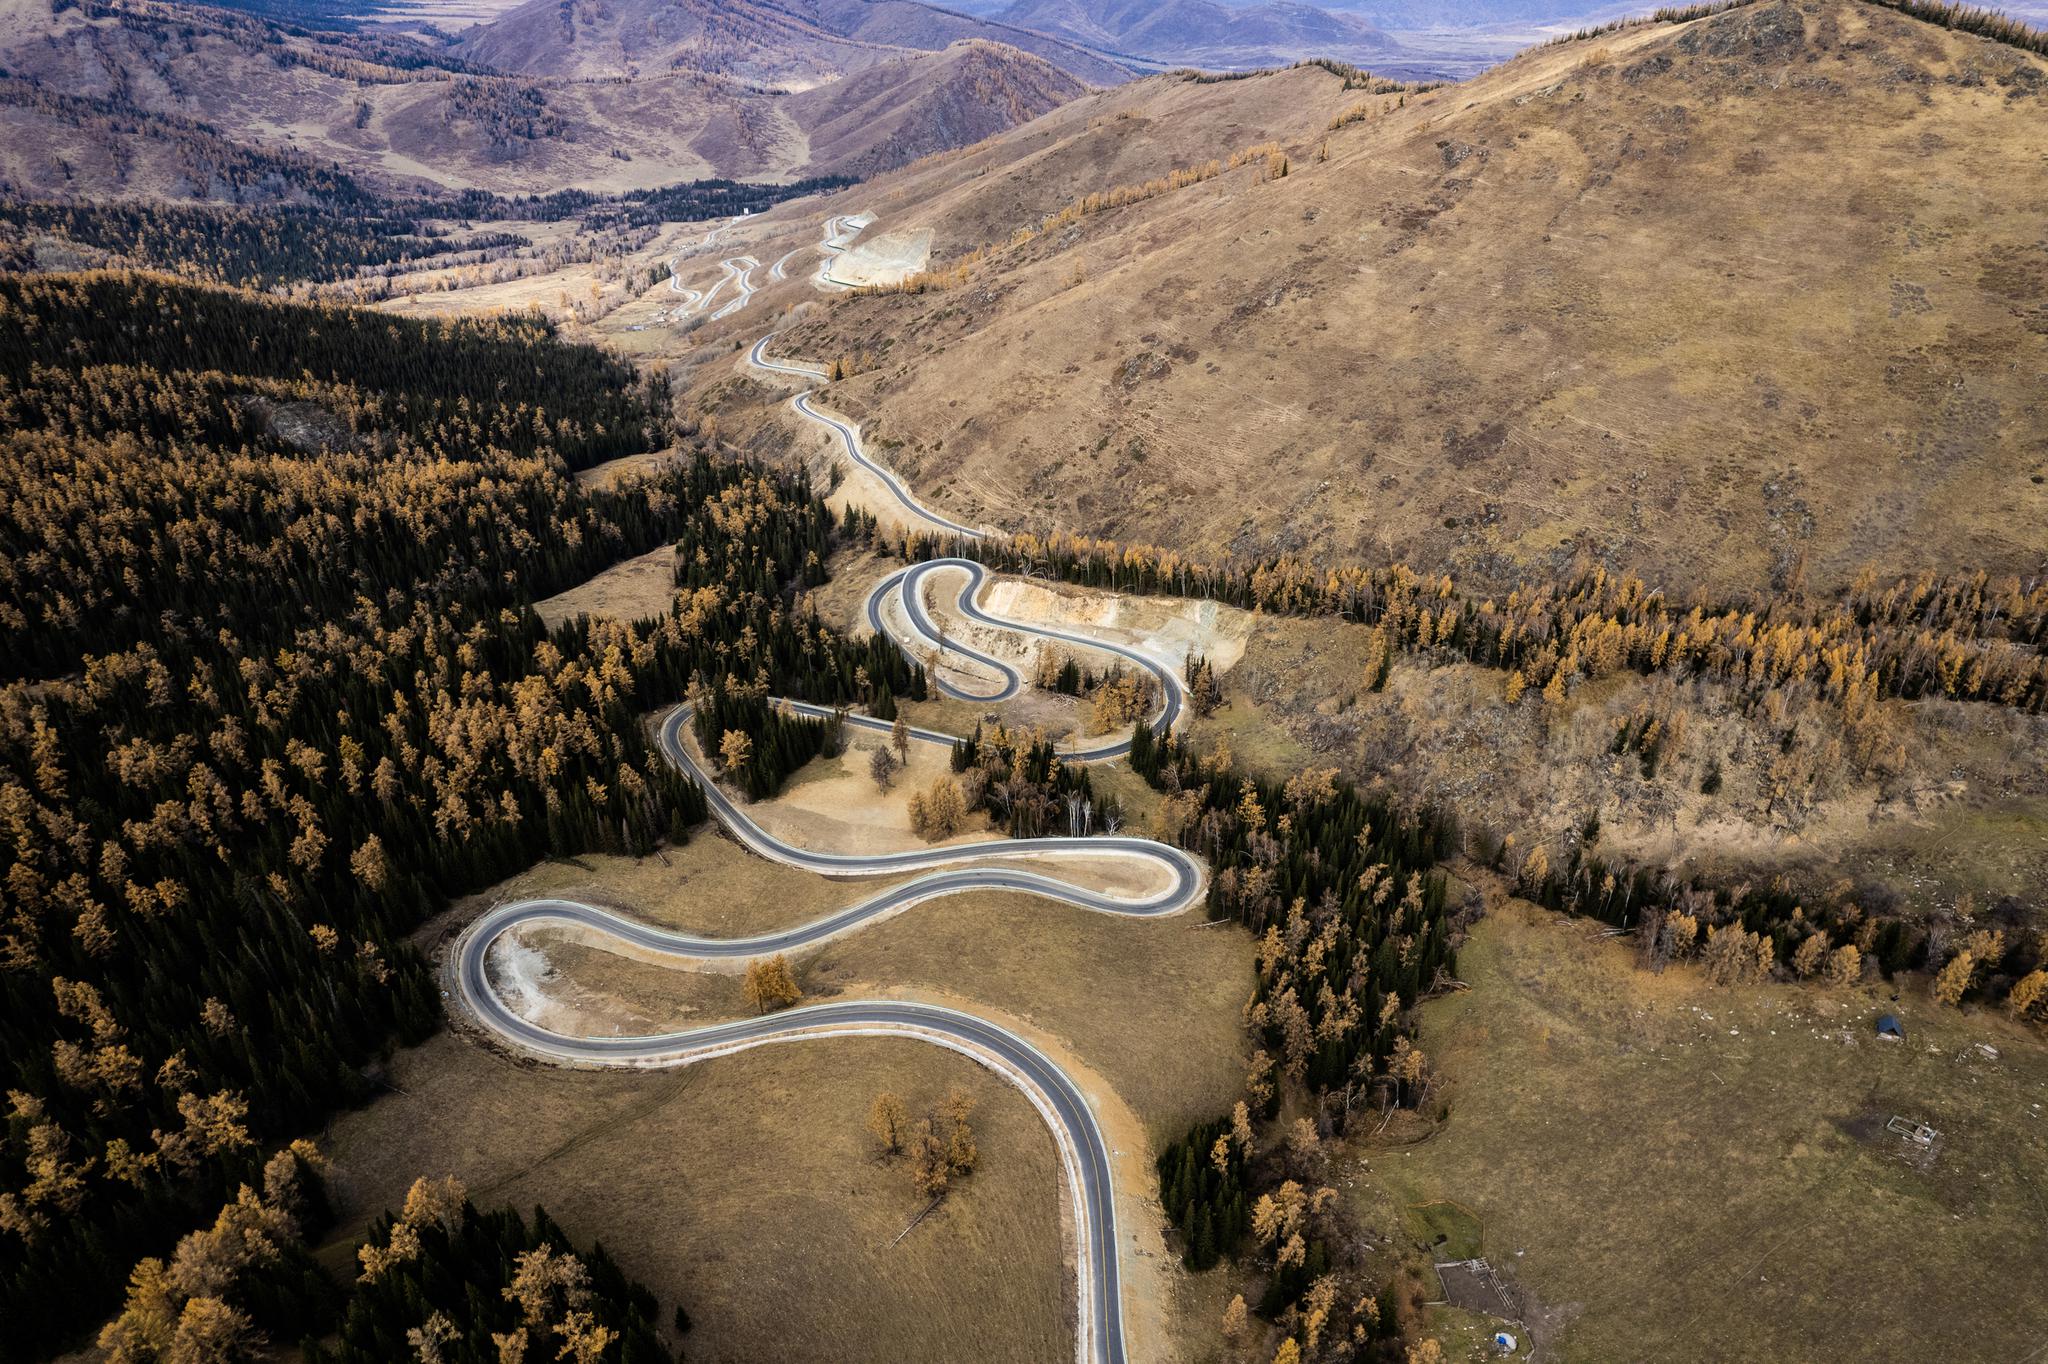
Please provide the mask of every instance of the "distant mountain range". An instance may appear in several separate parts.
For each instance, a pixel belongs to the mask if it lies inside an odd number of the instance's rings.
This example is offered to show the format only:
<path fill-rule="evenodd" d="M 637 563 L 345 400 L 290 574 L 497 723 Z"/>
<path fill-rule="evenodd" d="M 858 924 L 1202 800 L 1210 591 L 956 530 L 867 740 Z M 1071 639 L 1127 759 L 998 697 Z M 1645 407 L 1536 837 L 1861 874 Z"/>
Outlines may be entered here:
<path fill-rule="evenodd" d="M 965 39 L 998 42 L 1044 59 L 1078 80 L 1094 85 L 1117 83 L 1131 76 L 1133 67 L 1061 36 L 907 0 L 530 0 L 494 21 L 465 33 L 454 45 L 461 57 L 510 73 L 596 77 L 656 75 L 682 70 L 715 74 L 778 88 L 804 87 L 862 70 L 910 51 L 935 51 Z"/>
<path fill-rule="evenodd" d="M 1173 64 L 1235 68 L 1271 66 L 1318 55 L 1363 63 L 1394 53 L 1396 45 L 1368 20 L 1284 0 L 1237 7 L 1199 0 L 1016 0 L 990 16 L 996 21 L 1053 35 L 1078 44 Z"/>
<path fill-rule="evenodd" d="M 0 7 L 0 183 L 19 197 L 111 197 L 259 203 L 323 198 L 336 173 L 390 191 L 477 188 L 516 194 L 575 188 L 617 191 L 712 177 L 781 181 L 821 175 L 867 175 L 1016 126 L 1083 92 L 1081 80 L 1019 47 L 968 37 L 930 51 L 867 40 L 769 43 L 750 59 L 700 39 L 678 39 L 634 79 L 592 80 L 604 67 L 576 56 L 590 46 L 547 34 L 526 10 L 456 43 L 377 30 L 310 30 L 238 12 L 164 0 L 89 0 L 54 10 L 42 0 Z M 737 7 L 724 1 L 691 9 L 731 17 Z M 709 35 L 733 43 L 731 24 L 712 23 Z M 765 79 L 776 66 L 788 78 L 780 87 Z M 751 81 L 720 69 L 754 71 Z"/>
<path fill-rule="evenodd" d="M 1424 0 L 1327 0 L 1327 8 L 1281 0 L 951 0 L 525 0 L 270 0 L 238 0 L 232 9 L 168 0 L 10 0 L 0 7 L 0 186 L 24 197 L 107 196 L 266 203 L 301 198 L 320 175 L 346 175 L 378 190 L 481 189 L 517 194 L 576 188 L 613 192 L 712 177 L 782 182 L 820 175 L 869 175 L 1021 125 L 1085 91 L 1174 67 L 1241 71 L 1332 57 L 1390 76 L 1444 78 L 1481 69 L 1545 29 L 1608 18 L 1621 7 L 1581 11 L 1587 0 L 1476 0 L 1442 10 Z"/>

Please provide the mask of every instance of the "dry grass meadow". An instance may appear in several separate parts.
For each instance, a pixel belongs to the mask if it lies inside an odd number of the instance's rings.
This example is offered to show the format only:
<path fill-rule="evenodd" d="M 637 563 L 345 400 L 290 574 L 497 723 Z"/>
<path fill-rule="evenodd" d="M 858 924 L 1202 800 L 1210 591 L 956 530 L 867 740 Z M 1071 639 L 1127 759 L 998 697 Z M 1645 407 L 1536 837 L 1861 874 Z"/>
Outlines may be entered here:
<path fill-rule="evenodd" d="M 1483 1253 L 1538 1303 L 1554 1333 L 1545 1357 L 1579 1361 L 2022 1359 L 2039 1346 L 2040 1308 L 2048 1293 L 2048 1051 L 2039 1034 L 1992 1015 L 1961 1016 L 1914 992 L 1896 1004 L 1878 987 L 1835 992 L 1786 984 L 1722 990 L 1688 967 L 1648 976 L 1594 924 L 1566 920 L 1516 903 L 1487 917 L 1460 952 L 1460 972 L 1473 988 L 1425 1007 L 1421 1045 L 1450 1079 L 1449 1120 L 1417 1146 L 1367 1150 L 1361 1207 L 1412 1215 L 1417 1206 L 1448 1198 L 1470 1209 Z M 1884 1127 L 1894 1114 L 1929 1123 L 1943 1133 L 1929 1163 Z M 1873 1019 L 1896 1010 L 1906 1022 L 1905 1043 L 1878 1042 Z"/>
<path fill-rule="evenodd" d="M 601 1236 L 623 1264 L 698 1321 L 687 1346 L 694 1361 L 776 1356 L 850 1360 L 1058 1360 L 1072 1354 L 1071 1270 L 1063 1240 L 1057 1159 L 1041 1120 L 1020 1095 L 960 1056 L 906 1039 L 849 1039 L 771 1047 L 678 1070 L 623 1073 L 550 1067 L 508 1055 L 459 1026 L 394 1061 L 391 1094 L 333 1124 L 323 1143 L 335 1159 L 344 1227 L 324 1253 L 338 1260 L 365 1218 L 396 1200 L 417 1173 L 455 1173 L 479 1199 L 544 1203 L 575 1236 Z M 1238 1015 L 1250 982 L 1250 943 L 1234 927 L 1205 927 L 1198 913 L 1163 921 L 1127 921 L 1009 894 L 935 900 L 797 958 L 807 999 L 886 993 L 938 1000 L 1000 1019 L 1046 1047 L 1095 1097 L 1119 1159 L 1119 1202 L 1141 1256 L 1131 1271 L 1133 1313 L 1161 1360 L 1183 1358 L 1210 1334 L 1215 1283 L 1189 1281 L 1160 1253 L 1149 1151 L 1234 1099 L 1246 1056 Z M 805 921 L 879 890 L 886 882 L 828 880 L 770 864 L 711 831 L 648 859 L 600 857 L 544 863 L 459 906 L 422 936 L 438 952 L 483 905 L 548 894 L 592 900 L 659 923 L 730 937 Z M 556 1027 L 642 1031 L 737 1015 L 745 1009 L 732 974 L 677 971 L 543 929 L 527 939 L 534 1003 Z M 903 1168 L 879 1162 L 861 1126 L 869 1101 L 883 1088 L 932 1106 L 956 1083 L 977 1095 L 981 1168 L 902 1243 L 890 1244 L 919 1207 Z M 809 830 L 830 841 L 902 841 L 901 831 Z M 792 782 L 792 803 L 833 778 L 829 759 Z"/>

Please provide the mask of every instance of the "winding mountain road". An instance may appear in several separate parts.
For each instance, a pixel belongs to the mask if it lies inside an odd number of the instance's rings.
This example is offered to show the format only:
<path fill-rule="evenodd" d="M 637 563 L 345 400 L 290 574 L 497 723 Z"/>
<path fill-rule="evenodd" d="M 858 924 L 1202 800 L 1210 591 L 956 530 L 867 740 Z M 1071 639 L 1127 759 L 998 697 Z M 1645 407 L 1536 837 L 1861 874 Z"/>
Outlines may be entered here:
<path fill-rule="evenodd" d="M 719 320 L 745 308 L 757 290 L 752 281 L 752 271 L 759 267 L 759 261 L 750 255 L 731 258 L 721 261 L 721 267 L 726 273 L 720 282 L 730 279 L 738 291 L 738 297 L 711 316 L 713 321 Z"/>
<path fill-rule="evenodd" d="M 788 404 L 802 418 L 835 434 L 849 460 L 876 476 L 901 506 L 931 527 L 953 535 L 974 539 L 985 539 L 989 532 L 952 521 L 920 503 L 896 474 L 867 455 L 857 426 L 811 404 L 809 392 L 798 392 Z M 827 370 L 799 362 L 771 359 L 764 350 L 771 337 L 762 337 L 749 352 L 749 363 L 766 372 L 795 377 L 811 383 L 823 382 L 830 376 Z"/>
<path fill-rule="evenodd" d="M 483 1026 L 524 1051 L 568 1063 L 615 1066 L 675 1066 L 762 1046 L 849 1036 L 906 1036 L 966 1054 L 1019 1088 L 1044 1118 L 1060 1155 L 1077 1248 L 1077 1364 L 1127 1364 L 1112 1153 L 1088 1098 L 1071 1077 L 1024 1036 L 982 1017 L 908 999 L 839 1000 L 746 1019 L 635 1037 L 564 1035 L 523 1016 L 506 1003 L 490 977 L 491 949 L 516 931 L 545 925 L 572 926 L 681 966 L 738 961 L 811 948 L 943 895 L 996 890 L 1026 893 L 1092 912 L 1147 918 L 1178 914 L 1202 900 L 1203 865 L 1186 851 L 1154 840 L 1117 835 L 988 840 L 876 854 L 831 853 L 797 847 L 773 835 L 723 792 L 686 741 L 690 709 L 679 705 L 664 716 L 656 731 L 662 753 L 699 784 L 715 818 L 749 851 L 782 864 L 834 878 L 905 877 L 898 883 L 810 923 L 747 938 L 717 939 L 655 927 L 593 905 L 557 898 L 497 905 L 469 925 L 457 941 L 452 963 L 461 1000 Z M 958 698 L 994 702 L 1017 694 L 1023 678 L 1003 661 L 945 638 L 923 607 L 922 589 L 930 574 L 957 571 L 967 575 L 954 609 L 977 624 L 1113 654 L 1145 669 L 1161 685 L 1162 703 L 1152 728 L 1170 731 L 1185 703 L 1175 671 L 1121 643 L 995 616 L 977 604 L 988 571 L 975 560 L 947 557 L 916 564 L 885 577 L 866 601 L 869 622 L 886 634 L 883 605 L 894 596 L 916 640 L 988 668 L 1003 680 L 996 691 L 976 693 L 940 680 L 941 689 Z M 815 408 L 804 391 L 790 401 L 798 415 L 837 434 L 848 457 L 875 475 L 905 508 L 937 529 L 974 540 L 987 535 L 926 509 L 893 473 L 867 457 L 856 426 Z M 1148 870 L 1160 888 L 1132 895 L 1109 894 L 1040 870 L 1000 865 L 1020 859 L 1057 864 L 1061 859 L 1123 862 Z M 716 317 L 746 306 L 757 261 L 748 256 L 725 262 L 728 274 L 704 296 L 670 282 L 692 310 L 707 307 L 726 279 L 735 279 L 741 294 Z M 821 284 L 834 256 L 870 219 L 833 218 L 826 223 Z M 748 358 L 764 370 L 821 382 L 827 373 L 813 366 L 767 358 L 764 337 Z M 1068 761 L 1099 761 L 1129 752 L 1129 738 L 1117 743 L 1065 752 Z M 814 703 L 778 700 L 787 709 L 821 718 L 837 712 Z M 915 742 L 952 745 L 954 735 L 913 727 Z M 848 726 L 888 732 L 888 721 L 844 714 Z M 787 255 L 769 273 L 779 279 Z"/>
<path fill-rule="evenodd" d="M 849 290 L 851 286 L 831 277 L 830 271 L 839 256 L 844 254 L 858 236 L 875 219 L 869 214 L 835 215 L 827 219 L 819 249 L 823 257 L 813 280 L 818 287 L 839 291 Z"/>
<path fill-rule="evenodd" d="M 985 1064 L 1023 1091 L 1050 1127 L 1062 1159 L 1077 1234 L 1080 1317 L 1076 1355 L 1081 1364 L 1124 1364 L 1125 1354 L 1111 1151 L 1085 1095 L 1065 1072 L 1025 1037 L 986 1019 L 934 1005 L 898 1000 L 839 1001 L 724 1023 L 634 1037 L 564 1035 L 523 1016 L 508 1005 L 491 982 L 491 948 L 515 931 L 547 925 L 580 927 L 645 953 L 683 963 L 742 960 L 812 947 L 931 899 L 972 891 L 1013 890 L 1100 913 L 1148 918 L 1179 914 L 1199 901 L 1203 891 L 1202 865 L 1184 850 L 1148 839 L 1116 836 L 1001 839 L 869 855 L 826 853 L 789 844 L 761 826 L 725 794 L 692 753 L 685 736 L 692 712 L 681 705 L 666 714 L 657 731 L 662 752 L 699 783 L 714 815 L 745 847 L 771 860 L 833 877 L 911 876 L 908 880 L 810 923 L 749 938 L 715 939 L 654 927 L 596 906 L 562 899 L 527 900 L 496 906 L 467 927 L 455 946 L 455 975 L 463 1003 L 486 1028 L 527 1051 L 571 1063 L 640 1066 L 681 1065 L 762 1045 L 853 1035 L 902 1035 L 946 1046 Z M 1105 893 L 1040 872 L 985 864 L 1026 858 L 1040 861 L 1070 858 L 1132 861 L 1164 875 L 1162 890 L 1129 896 Z M 917 741 L 951 745 L 952 735 L 913 729 Z M 887 732 L 887 722 L 849 715 L 846 722 Z M 816 706 L 798 706 L 807 713 L 832 713 Z"/>
<path fill-rule="evenodd" d="M 1001 685 L 995 691 L 978 691 L 963 687 L 933 672 L 930 677 L 941 692 L 957 699 L 993 704 L 1013 698 L 1022 689 L 1023 677 L 1012 665 L 947 636 L 931 620 L 924 606 L 923 583 L 935 573 L 964 572 L 965 581 L 954 601 L 954 610 L 970 621 L 999 630 L 1113 655 L 1147 672 L 1159 687 L 1162 701 L 1150 724 L 1156 734 L 1164 735 L 1177 723 L 1186 703 L 1182 680 L 1171 668 L 1133 648 L 1105 639 L 993 615 L 977 603 L 988 576 L 985 566 L 975 560 L 951 557 L 923 561 L 887 576 L 872 589 L 864 605 L 871 628 L 892 638 L 910 661 L 922 664 L 926 659 L 890 629 L 884 609 L 892 599 L 899 604 L 914 639 L 939 652 L 957 654 L 1002 676 Z M 1104 745 L 1060 750 L 1065 761 L 1093 762 L 1124 756 L 1132 747 L 1129 737 Z"/>
<path fill-rule="evenodd" d="M 913 647 L 890 631 L 883 608 L 890 599 L 898 600 L 916 642 L 944 653 L 955 653 L 999 675 L 1003 682 L 993 691 L 973 691 L 934 674 L 933 681 L 944 694 L 959 699 L 993 704 L 1013 698 L 1023 686 L 1020 674 L 1007 663 L 946 637 L 931 621 L 923 605 L 922 585 L 933 572 L 956 570 L 967 574 L 967 582 L 955 601 L 955 609 L 966 618 L 992 628 L 1116 655 L 1151 674 L 1161 689 L 1162 708 L 1152 723 L 1156 733 L 1166 733 L 1177 722 L 1185 701 L 1181 680 L 1172 669 L 1136 650 L 1109 640 L 995 616 L 982 609 L 976 602 L 988 576 L 985 567 L 972 559 L 950 557 L 924 561 L 885 577 L 869 594 L 865 613 L 872 629 L 890 636 L 913 662 L 925 662 Z M 848 459 L 877 478 L 904 509 L 933 528 L 974 541 L 988 538 L 989 532 L 962 525 L 922 504 L 894 472 L 867 455 L 857 425 L 813 405 L 807 391 L 794 395 L 788 405 L 802 418 L 834 434 Z M 804 363 L 771 358 L 765 349 L 771 337 L 762 337 L 750 350 L 748 360 L 754 368 L 816 384 L 826 379 L 828 372 Z M 1065 753 L 1069 760 L 1091 761 L 1123 756 L 1131 747 L 1127 738 L 1117 743 Z"/>

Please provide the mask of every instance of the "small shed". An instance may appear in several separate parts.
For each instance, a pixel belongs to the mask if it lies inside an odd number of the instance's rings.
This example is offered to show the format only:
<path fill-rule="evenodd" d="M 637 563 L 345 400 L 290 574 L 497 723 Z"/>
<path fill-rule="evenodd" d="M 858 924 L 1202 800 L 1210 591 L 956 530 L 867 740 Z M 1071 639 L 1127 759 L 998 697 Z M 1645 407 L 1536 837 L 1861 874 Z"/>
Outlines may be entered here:
<path fill-rule="evenodd" d="M 1904 1041 L 1904 1031 L 1899 1018 L 1894 1014 L 1886 1014 L 1877 1021 L 1876 1028 L 1877 1035 L 1883 1040 L 1896 1041 Z"/>

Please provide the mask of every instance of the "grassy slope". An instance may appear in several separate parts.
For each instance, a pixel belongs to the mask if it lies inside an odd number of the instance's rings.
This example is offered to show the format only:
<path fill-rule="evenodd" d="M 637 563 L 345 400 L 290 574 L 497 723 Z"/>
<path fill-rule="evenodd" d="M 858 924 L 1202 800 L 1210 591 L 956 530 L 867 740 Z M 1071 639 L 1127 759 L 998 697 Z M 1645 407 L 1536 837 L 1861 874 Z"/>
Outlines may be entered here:
<path fill-rule="evenodd" d="M 2038 1344 L 2038 1307 L 2048 1288 L 2048 1045 L 1994 1017 L 1963 1018 L 1915 996 L 1896 1006 L 1878 989 L 1831 992 L 1785 985 L 1721 991 L 1684 968 L 1656 978 L 1634 971 L 1624 946 L 1597 938 L 1594 927 L 1511 906 L 1483 922 L 1459 958 L 1472 990 L 1427 1007 L 1422 1045 L 1453 1080 L 1451 1121 L 1429 1142 L 1405 1152 L 1370 1152 L 1379 1176 L 1404 1204 L 1454 1196 L 1482 1218 L 1485 1254 L 1516 1272 L 1524 1289 L 1569 1320 L 1560 1357 L 1575 1360 L 2017 1358 Z M 1935 1162 L 1924 1172 L 1901 1159 L 1882 1126 L 1893 1113 L 1910 1114 L 1945 1133 Z M 1874 1016 L 1895 1008 L 1906 1018 L 1908 1042 L 1882 1045 L 1871 1035 Z M 2000 1048 L 1996 1062 L 1966 1053 L 1979 1040 Z"/>
<path fill-rule="evenodd" d="M 1246 113 L 1200 121 L 1209 143 L 1195 153 L 1162 84 L 1123 127 L 1091 100 L 930 171 L 889 223 L 939 228 L 935 262 L 1035 220 L 1048 178 L 1076 193 L 1142 179 L 1277 133 L 1293 152 L 1290 176 L 1263 184 L 1249 167 L 1000 253 L 965 289 L 836 306 L 792 334 L 790 348 L 820 354 L 875 352 L 879 365 L 836 387 L 833 401 L 904 444 L 891 458 L 953 514 L 1106 531 L 1194 548 L 1234 545 L 1449 561 L 1468 575 L 1550 565 L 1588 547 L 1661 578 L 1752 589 L 1804 557 L 1811 584 L 1845 581 L 1862 562 L 2033 570 L 2048 509 L 2040 372 L 2048 351 L 2039 128 L 2048 62 L 1851 0 L 1799 0 L 1550 48 L 1325 135 L 1329 115 L 1358 99 L 1300 73 L 1197 89 Z M 909 178 L 864 187 L 863 200 L 886 203 Z M 1268 107 L 1283 88 L 1293 99 L 1291 125 Z"/>

